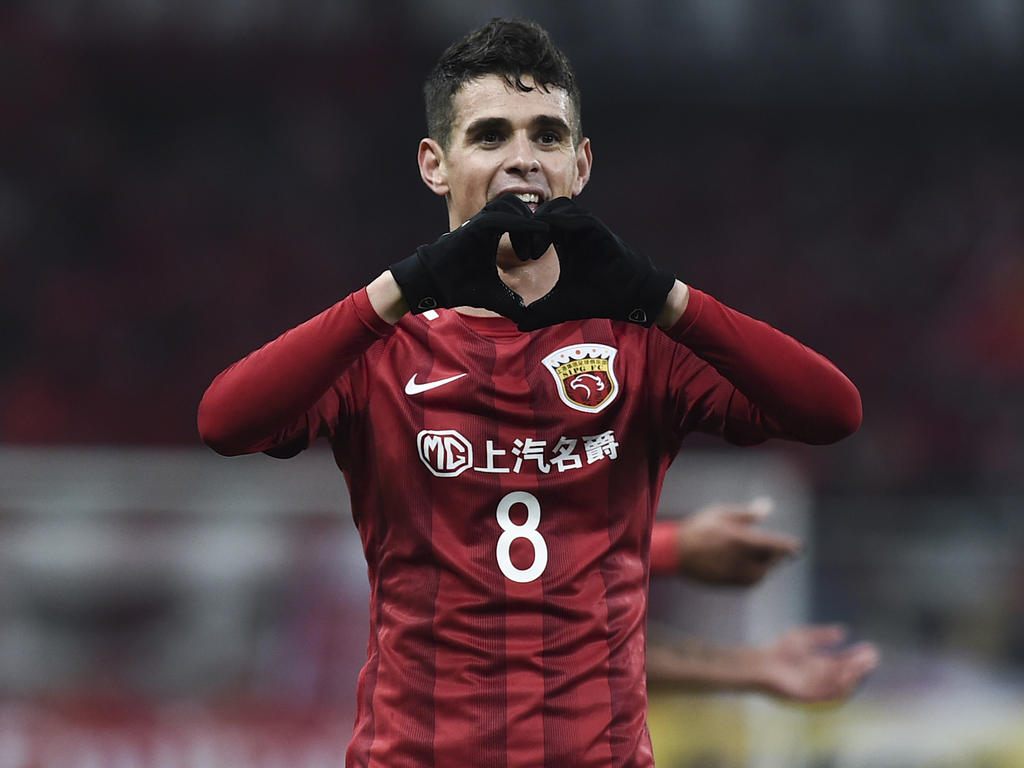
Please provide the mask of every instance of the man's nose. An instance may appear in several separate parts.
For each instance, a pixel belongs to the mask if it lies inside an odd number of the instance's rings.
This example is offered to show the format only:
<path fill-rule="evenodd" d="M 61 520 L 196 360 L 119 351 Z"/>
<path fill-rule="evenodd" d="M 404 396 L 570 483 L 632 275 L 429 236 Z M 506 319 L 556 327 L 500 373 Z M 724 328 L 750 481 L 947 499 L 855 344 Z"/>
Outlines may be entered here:
<path fill-rule="evenodd" d="M 510 173 L 525 176 L 540 170 L 540 163 L 535 154 L 536 148 L 525 133 L 516 132 L 508 143 L 508 152 L 505 163 L 505 170 Z"/>

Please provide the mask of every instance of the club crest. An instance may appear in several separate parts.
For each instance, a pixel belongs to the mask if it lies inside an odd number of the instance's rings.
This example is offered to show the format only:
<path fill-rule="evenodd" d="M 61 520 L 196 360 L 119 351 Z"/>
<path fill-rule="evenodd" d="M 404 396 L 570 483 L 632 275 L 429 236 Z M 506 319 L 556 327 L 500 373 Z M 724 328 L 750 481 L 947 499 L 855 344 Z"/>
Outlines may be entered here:
<path fill-rule="evenodd" d="M 614 363 L 617 352 L 615 348 L 603 344 L 585 343 L 561 348 L 545 357 L 542 362 L 554 379 L 559 396 L 566 405 L 578 411 L 594 413 L 601 411 L 614 400 L 618 393 L 618 384 L 614 371 Z"/>

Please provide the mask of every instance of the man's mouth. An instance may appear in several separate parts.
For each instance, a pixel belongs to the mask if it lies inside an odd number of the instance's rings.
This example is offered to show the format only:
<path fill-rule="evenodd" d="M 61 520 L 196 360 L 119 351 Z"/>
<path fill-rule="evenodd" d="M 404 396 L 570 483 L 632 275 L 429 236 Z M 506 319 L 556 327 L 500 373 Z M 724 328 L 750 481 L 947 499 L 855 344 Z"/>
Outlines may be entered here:
<path fill-rule="evenodd" d="M 516 197 L 517 197 L 529 206 L 530 210 L 534 213 L 541 201 L 541 197 L 536 193 L 516 193 Z"/>

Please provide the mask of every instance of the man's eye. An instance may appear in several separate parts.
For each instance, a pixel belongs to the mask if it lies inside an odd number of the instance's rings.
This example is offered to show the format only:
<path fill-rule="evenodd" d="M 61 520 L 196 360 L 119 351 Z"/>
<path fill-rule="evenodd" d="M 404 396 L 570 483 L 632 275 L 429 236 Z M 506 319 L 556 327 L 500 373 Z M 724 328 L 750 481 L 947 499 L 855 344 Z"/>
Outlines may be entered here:
<path fill-rule="evenodd" d="M 557 144 L 561 141 L 561 137 L 557 133 L 551 132 L 544 132 L 537 138 L 541 144 L 553 145 Z"/>
<path fill-rule="evenodd" d="M 485 131 L 479 135 L 479 142 L 486 144 L 492 144 L 497 143 L 502 139 L 499 133 L 495 131 Z"/>

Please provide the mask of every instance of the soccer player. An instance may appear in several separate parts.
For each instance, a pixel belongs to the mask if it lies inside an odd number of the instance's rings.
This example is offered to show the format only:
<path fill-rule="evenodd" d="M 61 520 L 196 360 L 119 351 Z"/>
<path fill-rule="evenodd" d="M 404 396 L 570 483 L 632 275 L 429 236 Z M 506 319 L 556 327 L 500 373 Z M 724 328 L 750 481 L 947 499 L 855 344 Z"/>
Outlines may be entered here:
<path fill-rule="evenodd" d="M 423 182 L 447 203 L 449 232 L 400 260 L 367 285 L 226 369 L 214 379 L 201 401 L 197 420 L 203 441 L 224 455 L 260 452 L 287 458 L 324 436 L 346 480 L 366 559 L 371 593 L 369 644 L 357 691 L 357 716 L 347 766 L 648 766 L 654 763 L 645 718 L 645 627 L 651 529 L 664 474 L 686 434 L 699 430 L 743 446 L 778 438 L 823 445 L 855 432 L 862 416 L 858 391 L 832 363 L 787 335 L 724 305 L 652 265 L 574 200 L 590 179 L 593 148 L 582 132 L 578 89 L 567 59 L 532 22 L 493 20 L 446 49 L 425 84 L 429 136 L 419 144 L 418 162 Z"/>

